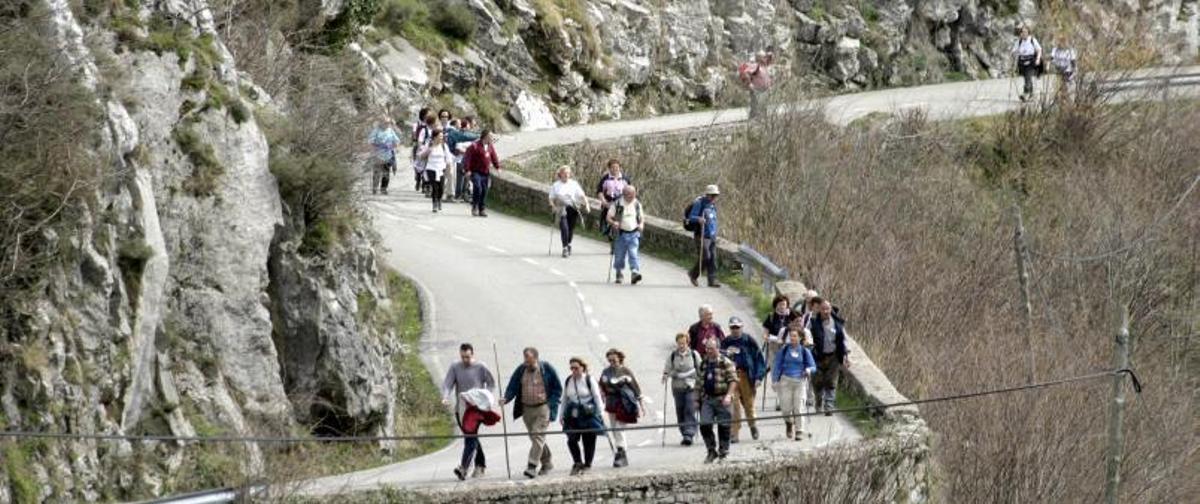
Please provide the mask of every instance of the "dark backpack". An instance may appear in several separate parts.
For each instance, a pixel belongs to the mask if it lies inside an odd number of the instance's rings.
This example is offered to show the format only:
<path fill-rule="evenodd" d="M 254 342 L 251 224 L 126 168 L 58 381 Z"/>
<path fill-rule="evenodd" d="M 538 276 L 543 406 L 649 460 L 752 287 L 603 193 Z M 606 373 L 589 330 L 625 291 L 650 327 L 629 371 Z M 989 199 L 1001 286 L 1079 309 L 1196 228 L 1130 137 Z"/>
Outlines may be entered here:
<path fill-rule="evenodd" d="M 697 198 L 686 206 L 683 215 L 683 228 L 688 231 L 695 232 L 700 230 L 699 222 L 696 221 L 692 221 L 690 217 L 695 205 L 700 204 L 701 198 Z"/>

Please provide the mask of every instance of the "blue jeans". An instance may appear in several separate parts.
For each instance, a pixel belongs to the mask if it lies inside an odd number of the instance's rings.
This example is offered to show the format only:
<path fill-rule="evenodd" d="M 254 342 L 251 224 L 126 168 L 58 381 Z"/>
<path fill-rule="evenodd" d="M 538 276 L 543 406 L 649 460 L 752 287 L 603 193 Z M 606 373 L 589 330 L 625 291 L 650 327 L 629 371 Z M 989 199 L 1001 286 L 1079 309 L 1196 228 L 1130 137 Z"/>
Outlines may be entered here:
<path fill-rule="evenodd" d="M 477 173 L 472 173 L 473 194 L 472 197 L 472 207 L 482 212 L 486 207 L 486 200 L 490 179 L 489 175 Z"/>
<path fill-rule="evenodd" d="M 464 447 L 461 459 L 461 467 L 466 468 L 470 467 L 473 458 L 475 467 L 486 467 L 486 462 L 484 452 L 478 437 L 468 436 L 464 438 Z"/>
<path fill-rule="evenodd" d="M 724 455 L 728 453 L 730 441 L 730 423 L 732 416 L 729 406 L 725 406 L 722 402 L 722 396 L 701 398 L 700 431 L 708 451 Z M 714 439 L 713 427 L 715 422 L 717 429 L 717 438 Z"/>
<path fill-rule="evenodd" d="M 690 439 L 694 437 L 697 428 L 696 423 L 696 392 L 693 388 L 692 390 L 672 390 L 677 422 L 679 424 L 679 430 L 683 438 Z"/>
<path fill-rule="evenodd" d="M 638 250 L 640 243 L 641 232 L 627 232 L 621 231 L 614 245 L 614 260 L 613 267 L 619 272 L 625 268 L 626 256 L 628 256 L 629 266 L 632 272 L 636 273 L 640 272 L 640 265 L 638 257 Z"/>

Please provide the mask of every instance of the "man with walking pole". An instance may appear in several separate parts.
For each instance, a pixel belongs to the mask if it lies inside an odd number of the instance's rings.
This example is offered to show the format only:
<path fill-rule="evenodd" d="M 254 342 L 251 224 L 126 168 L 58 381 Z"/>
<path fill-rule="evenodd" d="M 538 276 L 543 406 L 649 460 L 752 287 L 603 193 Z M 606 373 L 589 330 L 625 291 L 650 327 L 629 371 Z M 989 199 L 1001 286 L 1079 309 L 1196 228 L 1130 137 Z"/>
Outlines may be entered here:
<path fill-rule="evenodd" d="M 506 401 L 501 401 L 500 405 L 501 409 L 500 414 L 504 436 L 505 456 L 507 478 L 511 480 L 511 465 L 509 453 L 507 423 L 504 414 L 503 407 Z M 498 370 L 500 369 L 499 360 L 494 339 L 492 343 L 495 362 Z"/>
<path fill-rule="evenodd" d="M 549 424 L 557 419 L 562 392 L 562 384 L 554 367 L 548 362 L 539 360 L 538 350 L 532 347 L 528 347 L 523 350 L 524 362 L 514 370 L 507 385 L 502 404 L 514 402 L 513 411 L 514 419 L 523 417 L 531 443 L 526 469 L 523 474 L 530 479 L 547 474 L 553 467 L 550 450 L 546 443 L 546 432 Z"/>
<path fill-rule="evenodd" d="M 708 287 L 721 287 L 716 278 L 716 260 L 715 256 L 718 227 L 716 201 L 720 193 L 718 186 L 714 184 L 706 186 L 705 195 L 698 198 L 691 203 L 684 225 L 685 229 L 693 232 L 699 251 L 697 265 L 688 272 L 690 281 L 694 286 L 698 286 L 698 278 L 702 272 L 706 273 Z"/>
<path fill-rule="evenodd" d="M 484 363 L 475 360 L 473 345 L 464 342 L 460 347 L 460 361 L 450 366 L 442 384 L 443 404 L 449 406 L 453 397 L 455 402 L 454 412 L 456 423 L 464 435 L 464 447 L 460 465 L 453 470 L 455 474 L 461 481 L 467 478 L 467 469 L 474 460 L 474 470 L 470 477 L 478 478 L 484 475 L 486 467 L 486 458 L 479 439 L 473 434 L 477 434 L 478 424 L 468 427 L 464 422 L 465 413 L 468 408 L 462 394 L 476 389 L 495 390 L 496 383 L 492 373 Z"/>

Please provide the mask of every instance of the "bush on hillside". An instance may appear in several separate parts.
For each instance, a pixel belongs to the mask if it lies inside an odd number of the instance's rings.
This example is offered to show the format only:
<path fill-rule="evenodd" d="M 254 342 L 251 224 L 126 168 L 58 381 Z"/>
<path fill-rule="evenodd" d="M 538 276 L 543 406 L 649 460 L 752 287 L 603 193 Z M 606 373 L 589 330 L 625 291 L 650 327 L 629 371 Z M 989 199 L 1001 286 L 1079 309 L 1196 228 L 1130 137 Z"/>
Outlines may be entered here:
<path fill-rule="evenodd" d="M 440 8 L 435 9 L 432 16 L 432 21 L 439 31 L 447 36 L 464 43 L 470 42 L 476 31 L 476 19 L 470 8 L 465 5 L 458 3 L 441 2 Z"/>

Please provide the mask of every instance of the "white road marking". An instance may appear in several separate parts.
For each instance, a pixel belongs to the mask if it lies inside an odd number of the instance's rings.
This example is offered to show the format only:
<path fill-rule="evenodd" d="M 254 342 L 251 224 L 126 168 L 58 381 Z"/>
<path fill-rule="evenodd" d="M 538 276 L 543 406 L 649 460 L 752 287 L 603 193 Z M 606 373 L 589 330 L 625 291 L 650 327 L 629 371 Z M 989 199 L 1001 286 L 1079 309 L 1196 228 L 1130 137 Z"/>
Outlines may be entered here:
<path fill-rule="evenodd" d="M 380 215 L 385 218 L 391 220 L 398 221 L 403 220 L 399 217 L 391 214 L 385 213 L 381 213 Z"/>
<path fill-rule="evenodd" d="M 590 318 L 590 323 L 593 328 L 598 328 L 600 324 L 598 320 L 594 318 L 592 318 L 591 320 Z"/>
<path fill-rule="evenodd" d="M 571 288 L 578 290 L 578 286 L 576 282 L 574 281 L 569 281 L 568 284 Z M 579 296 L 582 296 L 582 293 L 578 293 Z"/>
<path fill-rule="evenodd" d="M 603 342 L 607 343 L 609 340 L 607 336 L 601 333 L 599 334 L 597 334 L 598 340 L 599 339 Z"/>
<path fill-rule="evenodd" d="M 588 315 L 591 315 L 594 311 L 591 305 L 584 305 L 583 308 L 584 313 Z"/>
<path fill-rule="evenodd" d="M 501 254 L 506 254 L 507 252 L 506 250 L 490 245 L 489 244 L 486 248 L 490 251 Z"/>
<path fill-rule="evenodd" d="M 660 419 L 664 417 L 664 412 L 661 410 L 656 410 L 655 414 L 657 419 L 658 418 Z"/>
<path fill-rule="evenodd" d="M 580 302 L 585 302 L 585 297 L 583 293 L 578 291 L 577 290 L 576 295 Z"/>
<path fill-rule="evenodd" d="M 554 268 L 550 268 L 549 271 L 550 273 L 560 277 L 565 275 L 564 273 Z"/>
<path fill-rule="evenodd" d="M 434 231 L 434 228 L 426 225 L 420 224 L 416 224 L 416 228 L 426 231 Z"/>
<path fill-rule="evenodd" d="M 521 259 L 527 263 L 535 266 L 539 265 L 539 263 L 531 258 L 526 257 Z"/>
<path fill-rule="evenodd" d="M 648 440 L 644 440 L 636 445 L 638 447 L 644 447 L 649 445 L 654 442 L 652 439 L 646 439 Z"/>
<path fill-rule="evenodd" d="M 452 238 L 458 241 L 466 243 L 470 243 L 472 241 L 471 240 L 465 237 L 458 235 L 452 235 Z"/>

